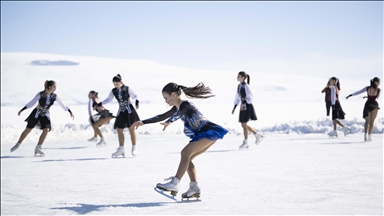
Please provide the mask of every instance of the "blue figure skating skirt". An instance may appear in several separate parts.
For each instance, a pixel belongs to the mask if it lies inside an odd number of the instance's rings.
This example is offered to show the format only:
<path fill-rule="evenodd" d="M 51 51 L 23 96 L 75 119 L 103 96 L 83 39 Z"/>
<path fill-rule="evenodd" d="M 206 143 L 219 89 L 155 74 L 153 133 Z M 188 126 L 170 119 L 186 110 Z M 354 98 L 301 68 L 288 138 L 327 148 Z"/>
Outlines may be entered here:
<path fill-rule="evenodd" d="M 190 142 L 195 142 L 202 139 L 206 138 L 210 140 L 215 141 L 218 139 L 222 139 L 228 132 L 229 131 L 219 125 L 215 124 L 211 122 L 207 122 L 206 124 L 202 126 L 198 132 L 193 132 L 186 124 L 185 127 L 184 132 L 187 136 L 191 138 Z"/>

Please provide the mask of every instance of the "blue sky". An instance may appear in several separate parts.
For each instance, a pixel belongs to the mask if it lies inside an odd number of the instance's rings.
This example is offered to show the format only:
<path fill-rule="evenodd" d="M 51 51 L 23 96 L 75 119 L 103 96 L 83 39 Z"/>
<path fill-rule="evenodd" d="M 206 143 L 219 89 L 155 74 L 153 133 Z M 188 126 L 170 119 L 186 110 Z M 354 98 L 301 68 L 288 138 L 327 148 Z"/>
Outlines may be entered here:
<path fill-rule="evenodd" d="M 172 65 L 209 69 L 224 63 L 248 61 L 256 59 L 291 58 L 309 54 L 317 54 L 327 56 L 362 58 L 377 55 L 383 52 L 383 2 L 215 2 L 5 2 L 1 1 L 1 52 L 37 52 L 57 54 L 122 58 L 132 59 L 136 58 L 150 60 Z"/>

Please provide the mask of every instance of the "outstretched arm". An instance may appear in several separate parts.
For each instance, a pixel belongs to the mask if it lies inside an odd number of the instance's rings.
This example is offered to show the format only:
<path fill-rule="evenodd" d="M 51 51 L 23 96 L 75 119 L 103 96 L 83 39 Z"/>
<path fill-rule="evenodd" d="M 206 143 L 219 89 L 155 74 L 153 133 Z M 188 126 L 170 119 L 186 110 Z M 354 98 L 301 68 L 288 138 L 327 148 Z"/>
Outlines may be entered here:
<path fill-rule="evenodd" d="M 69 110 L 68 106 L 64 105 L 64 104 L 58 95 L 56 95 L 56 100 L 64 111 L 68 111 L 69 112 L 71 117 L 72 117 L 73 120 L 74 118 L 74 116 L 70 109 Z"/>
<path fill-rule="evenodd" d="M 358 91 L 347 96 L 346 99 L 350 98 L 349 97 L 358 95 L 366 91 L 367 89 L 367 87 L 364 87 L 364 88 Z"/>
<path fill-rule="evenodd" d="M 40 93 L 41 92 L 37 93 L 35 97 L 21 109 L 18 113 L 19 117 L 21 113 L 21 112 L 28 108 L 29 108 L 33 107 L 40 98 Z"/>
<path fill-rule="evenodd" d="M 171 110 L 170 110 L 165 113 L 158 115 L 155 116 L 142 121 L 143 124 L 147 124 L 159 122 L 164 120 L 168 118 L 177 111 L 177 109 L 174 105 Z"/>
<path fill-rule="evenodd" d="M 101 102 L 100 101 L 99 106 L 104 105 L 111 102 L 113 100 L 114 96 L 112 92 L 112 90 L 111 90 L 107 98 Z"/>

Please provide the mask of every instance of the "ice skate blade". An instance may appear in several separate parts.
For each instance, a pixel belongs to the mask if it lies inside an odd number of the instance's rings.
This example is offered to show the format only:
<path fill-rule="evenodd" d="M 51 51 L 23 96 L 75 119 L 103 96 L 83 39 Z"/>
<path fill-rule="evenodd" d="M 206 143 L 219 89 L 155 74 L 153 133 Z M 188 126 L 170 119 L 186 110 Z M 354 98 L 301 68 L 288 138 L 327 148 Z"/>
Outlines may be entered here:
<path fill-rule="evenodd" d="M 97 144 L 96 147 L 105 147 L 107 145 L 105 144 Z"/>
<path fill-rule="evenodd" d="M 185 199 L 184 198 L 186 199 L 193 198 L 199 198 L 200 197 L 200 193 L 197 193 L 192 195 L 188 197 L 185 196 L 181 198 Z"/>
<path fill-rule="evenodd" d="M 168 190 L 163 190 L 163 188 L 160 188 L 156 186 L 154 189 L 155 191 L 164 196 L 177 202 L 177 200 L 174 194 L 173 196 L 171 191 L 171 195 L 169 195 L 163 192 Z M 177 192 L 176 193 L 177 195 Z"/>
<path fill-rule="evenodd" d="M 121 154 L 123 155 L 113 155 L 110 157 L 114 158 L 118 158 L 118 156 L 123 156 L 120 158 L 125 158 L 125 154 Z"/>
<path fill-rule="evenodd" d="M 45 154 L 36 154 L 33 156 L 38 157 L 45 157 Z"/>
<path fill-rule="evenodd" d="M 255 142 L 256 145 L 258 145 L 262 142 L 265 137 L 265 135 L 264 135 L 260 138 L 259 142 Z"/>
<path fill-rule="evenodd" d="M 171 191 L 161 187 L 157 186 L 156 187 L 157 189 L 161 191 L 164 191 L 171 192 L 172 197 L 173 196 L 176 196 L 178 192 L 174 191 Z"/>

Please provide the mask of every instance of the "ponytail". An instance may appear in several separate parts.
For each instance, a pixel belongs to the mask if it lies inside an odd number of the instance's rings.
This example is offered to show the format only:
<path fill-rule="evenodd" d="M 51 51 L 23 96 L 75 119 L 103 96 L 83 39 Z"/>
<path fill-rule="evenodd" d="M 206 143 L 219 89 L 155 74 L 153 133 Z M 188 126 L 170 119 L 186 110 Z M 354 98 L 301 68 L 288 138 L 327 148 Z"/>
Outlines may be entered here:
<path fill-rule="evenodd" d="M 49 87 L 53 86 L 55 83 L 55 81 L 51 80 L 46 80 L 44 84 L 44 92 L 46 95 L 49 89 Z"/>
<path fill-rule="evenodd" d="M 114 76 L 112 81 L 115 82 L 121 82 L 122 78 L 120 74 L 116 74 L 118 75 Z"/>
<path fill-rule="evenodd" d="M 93 90 L 88 93 L 95 95 L 93 96 L 96 98 L 98 98 L 98 92 L 97 92 Z"/>
<path fill-rule="evenodd" d="M 380 81 L 380 78 L 376 77 L 370 80 L 370 86 L 374 88 L 375 90 L 377 88 L 377 84 L 376 86 L 375 82 Z"/>
<path fill-rule="evenodd" d="M 340 80 L 339 79 L 335 77 L 333 77 L 329 78 L 335 81 L 335 84 L 334 85 L 339 89 L 337 90 L 341 90 L 340 85 Z"/>
<path fill-rule="evenodd" d="M 181 94 L 181 90 L 183 91 L 187 98 L 199 98 L 203 99 L 213 97 L 216 95 L 212 95 L 211 89 L 209 87 L 203 86 L 205 85 L 201 82 L 196 85 L 197 86 L 191 87 L 187 87 L 180 85 L 175 84 L 177 83 L 169 83 L 163 88 L 162 92 L 165 92 L 169 94 L 170 96 L 174 91 L 179 97 Z"/>
<path fill-rule="evenodd" d="M 250 75 L 243 71 L 241 71 L 240 70 L 239 75 L 246 78 L 243 80 L 247 79 L 247 83 L 250 84 Z"/>

